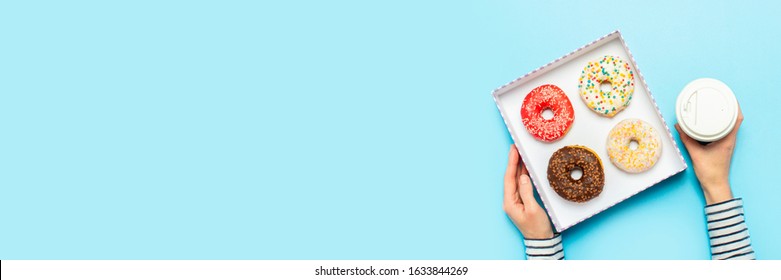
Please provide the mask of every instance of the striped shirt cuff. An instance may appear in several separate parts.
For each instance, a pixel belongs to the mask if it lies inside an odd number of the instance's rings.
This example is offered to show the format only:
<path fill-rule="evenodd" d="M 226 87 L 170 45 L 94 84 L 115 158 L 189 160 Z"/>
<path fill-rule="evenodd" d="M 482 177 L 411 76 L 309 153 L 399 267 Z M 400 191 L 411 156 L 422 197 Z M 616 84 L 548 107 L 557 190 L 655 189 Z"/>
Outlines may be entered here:
<path fill-rule="evenodd" d="M 709 205 L 705 207 L 705 211 L 707 218 L 708 232 L 710 239 L 710 247 L 713 260 L 725 260 L 729 259 L 742 260 L 748 260 L 755 259 L 755 255 L 751 245 L 748 229 L 744 220 L 742 198 L 736 198 L 731 200 Z"/>
<path fill-rule="evenodd" d="M 527 260 L 560 260 L 564 259 L 562 239 L 560 234 L 556 234 L 551 239 L 524 239 L 524 244 L 526 249 Z"/>

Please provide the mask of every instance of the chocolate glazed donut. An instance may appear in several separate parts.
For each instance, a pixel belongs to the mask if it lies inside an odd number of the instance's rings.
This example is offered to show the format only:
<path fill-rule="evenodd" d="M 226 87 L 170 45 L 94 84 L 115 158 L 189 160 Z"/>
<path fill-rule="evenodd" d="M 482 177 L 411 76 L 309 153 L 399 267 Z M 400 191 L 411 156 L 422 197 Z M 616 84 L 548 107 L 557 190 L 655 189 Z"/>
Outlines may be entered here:
<path fill-rule="evenodd" d="M 547 171 L 547 175 L 550 185 L 558 195 L 567 200 L 580 203 L 588 201 L 599 195 L 604 187 L 604 172 L 601 160 L 594 151 L 584 146 L 573 145 L 575 146 L 566 146 L 554 152 L 550 159 Z M 583 174 L 578 180 L 571 178 L 571 173 L 575 168 L 580 168 Z"/>

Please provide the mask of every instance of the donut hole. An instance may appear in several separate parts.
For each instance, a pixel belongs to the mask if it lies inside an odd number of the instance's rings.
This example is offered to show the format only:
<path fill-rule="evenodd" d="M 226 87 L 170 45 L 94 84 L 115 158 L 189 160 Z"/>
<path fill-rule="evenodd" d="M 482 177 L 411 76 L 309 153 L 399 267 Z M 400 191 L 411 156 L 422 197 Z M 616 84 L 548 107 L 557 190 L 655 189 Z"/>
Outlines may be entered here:
<path fill-rule="evenodd" d="M 574 180 L 579 180 L 583 175 L 583 171 L 580 167 L 576 167 L 570 171 L 570 177 Z"/>
<path fill-rule="evenodd" d="M 601 91 L 607 93 L 608 93 L 612 91 L 612 84 L 608 81 L 602 81 L 599 86 Z"/>
<path fill-rule="evenodd" d="M 629 149 L 633 151 L 637 149 L 639 145 L 638 141 L 634 139 L 632 139 L 629 143 Z"/>
<path fill-rule="evenodd" d="M 541 113 L 542 118 L 545 120 L 552 120 L 554 116 L 553 110 L 550 108 L 545 108 Z"/>

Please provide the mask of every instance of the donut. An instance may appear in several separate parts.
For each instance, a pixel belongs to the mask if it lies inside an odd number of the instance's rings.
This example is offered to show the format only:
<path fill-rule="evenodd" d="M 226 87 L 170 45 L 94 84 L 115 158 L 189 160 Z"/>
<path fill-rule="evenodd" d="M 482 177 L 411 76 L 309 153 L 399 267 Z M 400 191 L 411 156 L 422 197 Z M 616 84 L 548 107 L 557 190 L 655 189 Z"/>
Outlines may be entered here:
<path fill-rule="evenodd" d="M 569 131 L 574 119 L 574 111 L 571 102 L 562 89 L 555 85 L 547 84 L 536 87 L 527 94 L 523 101 L 521 109 L 521 115 L 522 121 L 528 132 L 538 140 L 546 142 L 552 142 L 562 137 Z M 553 118 L 548 120 L 543 118 L 542 112 L 549 108 L 553 113 Z"/>
<path fill-rule="evenodd" d="M 549 161 L 547 172 L 548 181 L 555 192 L 563 198 L 569 201 L 580 203 L 588 201 L 598 196 L 603 189 L 605 181 L 604 171 L 601 160 L 597 154 L 592 150 L 584 146 L 576 145 L 571 146 L 566 146 L 554 152 Z M 582 169 L 582 176 L 577 180 L 571 177 L 571 172 L 577 168 Z"/>
<path fill-rule="evenodd" d="M 645 171 L 653 167 L 661 156 L 662 147 L 659 135 L 651 125 L 639 119 L 627 119 L 620 122 L 609 132 L 607 140 L 607 151 L 611 162 L 620 169 L 630 173 L 637 173 Z M 631 140 L 637 142 L 637 148 L 633 150 L 630 147 Z"/>
<path fill-rule="evenodd" d="M 618 57 L 610 56 L 604 56 L 601 60 L 589 62 L 583 70 L 580 77 L 578 86 L 581 98 L 588 108 L 601 115 L 607 117 L 612 117 L 627 107 L 632 98 L 634 90 L 634 75 L 629 65 Z M 610 83 L 611 91 L 602 91 L 600 87 L 602 83 Z"/>

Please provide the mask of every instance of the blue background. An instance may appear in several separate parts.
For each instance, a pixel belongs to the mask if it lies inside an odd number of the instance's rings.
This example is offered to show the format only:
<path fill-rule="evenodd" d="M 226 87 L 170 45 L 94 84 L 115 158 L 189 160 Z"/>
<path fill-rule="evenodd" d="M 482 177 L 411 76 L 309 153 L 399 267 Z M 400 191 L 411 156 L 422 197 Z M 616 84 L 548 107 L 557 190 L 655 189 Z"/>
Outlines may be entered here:
<path fill-rule="evenodd" d="M 780 3 L 661 1 L 646 5 L 612 1 L 473 1 L 391 1 L 50 1 L 3 1 L 0 11 L 0 259 L 523 259 L 521 236 L 502 211 L 502 177 L 511 140 L 490 94 L 495 88 L 618 28 L 622 31 L 668 123 L 675 124 L 674 101 L 686 82 L 702 77 L 720 78 L 735 91 L 745 114 L 731 175 L 735 195 L 743 197 L 753 244 L 759 259 L 781 259 L 777 159 L 781 157 L 777 119 L 781 36 Z M 569 259 L 707 259 L 709 254 L 701 193 L 692 168 L 564 232 L 565 253 Z"/>

